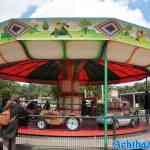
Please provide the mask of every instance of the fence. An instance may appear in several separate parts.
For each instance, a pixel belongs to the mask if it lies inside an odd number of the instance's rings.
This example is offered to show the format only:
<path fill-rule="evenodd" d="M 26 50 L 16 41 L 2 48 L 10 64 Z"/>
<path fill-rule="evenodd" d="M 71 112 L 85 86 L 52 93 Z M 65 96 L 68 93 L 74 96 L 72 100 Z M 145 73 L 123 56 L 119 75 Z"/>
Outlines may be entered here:
<path fill-rule="evenodd" d="M 129 119 L 133 119 L 137 121 L 137 123 L 135 127 L 132 127 L 132 130 L 133 132 L 125 134 L 119 135 L 117 133 L 117 129 L 114 129 L 114 136 L 112 145 L 113 149 L 122 150 L 134 150 L 132 149 L 141 150 L 149 150 L 150 148 L 150 119 L 150 115 L 138 115 L 134 116 L 128 116 Z M 125 117 L 121 117 L 120 119 L 122 119 Z M 127 127 L 126 130 L 129 130 Z M 136 131 L 136 129 L 140 129 Z M 117 119 L 119 119 L 119 118 L 118 116 Z"/>
<path fill-rule="evenodd" d="M 51 117 L 49 118 L 48 116 L 44 118 L 38 115 L 32 115 L 28 118 L 20 118 L 21 122 L 23 126 L 19 129 L 19 133 L 16 142 L 18 149 L 36 150 L 57 149 L 80 150 L 93 150 L 104 149 L 104 145 L 103 124 L 104 118 L 101 116 L 94 116 L 90 117 L 86 116 L 83 117 L 79 116 L 73 117 L 75 116 L 54 116 L 58 119 L 62 119 L 64 120 L 63 124 L 59 125 L 60 126 L 50 125 L 44 126 L 45 129 L 39 129 L 36 123 L 40 120 L 47 119 L 52 119 Z M 141 115 L 137 114 L 138 115 L 126 116 L 117 116 L 107 117 L 107 121 L 110 126 L 108 131 L 109 137 L 108 145 L 108 149 L 119 150 L 125 150 L 128 148 L 114 145 L 115 141 L 127 141 L 129 146 L 129 141 L 141 141 L 145 140 L 146 141 L 150 140 L 150 129 L 148 125 L 149 124 L 148 120 L 150 116 L 145 117 L 145 115 Z M 80 127 L 76 129 L 70 129 L 66 128 L 65 124 L 69 118 L 76 118 L 79 122 Z M 121 127 L 123 123 L 126 123 L 126 127 Z M 134 132 L 130 132 L 128 131 L 133 129 Z M 84 136 L 80 136 L 81 133 L 86 135 Z M 53 133 L 50 137 L 49 134 Z M 100 123 L 102 125 L 99 127 Z M 126 132 L 125 134 L 122 132 Z M 87 132 L 89 135 L 88 137 Z"/>
<path fill-rule="evenodd" d="M 32 145 L 32 147 L 44 148 L 59 149 L 85 149 L 89 150 L 93 149 L 94 150 L 99 149 L 104 146 L 103 145 L 103 137 L 96 136 L 95 131 L 96 132 L 100 129 L 97 125 L 95 119 L 96 121 L 96 117 L 90 117 L 84 116 L 86 117 L 76 116 L 55 116 L 55 121 L 54 119 L 53 117 L 49 117 L 41 118 L 41 116 L 37 115 L 33 115 L 29 117 L 29 121 L 26 127 L 23 127 L 19 129 L 20 134 L 19 135 L 17 139 L 17 143 L 19 144 L 26 145 Z M 65 124 L 69 122 L 68 119 L 73 119 L 71 118 L 77 119 L 78 122 L 79 120 L 79 125 L 80 126 L 75 129 L 72 128 L 68 129 L 67 125 Z M 38 124 L 38 122 L 43 121 L 44 121 L 44 119 L 47 120 L 47 124 L 44 128 L 46 129 L 39 129 Z M 28 128 L 34 134 L 28 134 L 25 130 L 25 128 Z M 62 124 L 58 125 L 54 125 L 57 122 L 57 121 Z M 52 124 L 54 124 L 52 126 L 50 123 L 50 121 L 54 121 Z M 41 134 L 42 136 L 38 136 L 36 135 L 37 131 L 39 135 Z M 93 135 L 91 137 L 91 132 L 92 132 Z M 52 135 L 48 137 L 47 135 L 51 135 L 50 134 Z M 73 122 L 71 122 L 72 124 L 73 126 Z M 85 134 L 89 134 L 89 136 L 87 135 Z M 61 121 L 58 120 L 60 119 Z"/>

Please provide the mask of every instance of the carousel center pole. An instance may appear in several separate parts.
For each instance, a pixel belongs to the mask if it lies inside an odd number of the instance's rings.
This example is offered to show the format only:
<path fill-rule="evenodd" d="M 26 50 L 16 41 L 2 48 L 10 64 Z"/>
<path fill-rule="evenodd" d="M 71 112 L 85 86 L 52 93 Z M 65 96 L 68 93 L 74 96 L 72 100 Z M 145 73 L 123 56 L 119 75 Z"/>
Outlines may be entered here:
<path fill-rule="evenodd" d="M 108 125 L 107 121 L 108 117 L 107 119 L 108 115 L 108 59 L 106 51 L 104 51 L 104 146 L 105 150 L 107 150 L 108 146 Z"/>

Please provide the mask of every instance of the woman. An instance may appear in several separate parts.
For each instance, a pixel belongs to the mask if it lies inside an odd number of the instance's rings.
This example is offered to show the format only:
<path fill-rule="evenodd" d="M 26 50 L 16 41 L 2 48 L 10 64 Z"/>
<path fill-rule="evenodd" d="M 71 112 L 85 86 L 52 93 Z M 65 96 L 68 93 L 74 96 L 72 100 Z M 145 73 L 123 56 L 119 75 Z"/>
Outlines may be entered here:
<path fill-rule="evenodd" d="M 9 118 L 8 121 L 7 125 L 2 125 L 1 131 L 1 135 L 3 140 L 3 150 L 14 150 L 16 149 L 15 144 L 16 140 L 17 128 L 17 115 L 15 109 L 15 103 L 12 101 L 8 101 L 5 106 L 4 108 L 4 112 L 2 113 L 7 112 L 6 115 L 7 115 L 6 118 Z"/>

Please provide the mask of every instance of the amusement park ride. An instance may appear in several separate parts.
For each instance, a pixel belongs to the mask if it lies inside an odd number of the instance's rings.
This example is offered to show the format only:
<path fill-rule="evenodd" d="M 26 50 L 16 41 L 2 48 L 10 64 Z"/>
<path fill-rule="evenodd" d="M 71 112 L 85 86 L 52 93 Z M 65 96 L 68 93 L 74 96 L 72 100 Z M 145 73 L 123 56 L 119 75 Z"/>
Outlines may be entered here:
<path fill-rule="evenodd" d="M 66 109 L 67 105 L 62 105 L 63 115 L 69 117 L 67 121 L 67 127 L 73 130 L 78 128 L 79 122 L 77 116 L 81 116 L 81 107 L 82 99 L 79 90 L 81 84 L 87 85 L 88 84 L 104 84 L 104 115 L 107 119 L 108 113 L 108 84 L 120 83 L 140 80 L 150 75 L 149 73 L 150 67 L 150 40 L 149 36 L 150 30 L 145 28 L 116 19 L 110 18 L 77 18 L 73 19 L 69 18 L 52 18 L 46 19 L 14 19 L 3 22 L 0 25 L 0 78 L 2 79 L 33 83 L 52 84 L 58 84 L 61 90 L 60 94 L 64 100 L 63 101 L 64 104 L 72 104 L 72 109 Z M 105 140 L 105 145 L 107 145 L 107 136 L 108 124 L 106 119 L 104 119 Z M 54 113 L 53 116 L 60 116 L 61 113 Z M 80 104 L 77 109 L 75 107 L 75 103 Z M 61 124 L 64 120 L 57 121 Z"/>

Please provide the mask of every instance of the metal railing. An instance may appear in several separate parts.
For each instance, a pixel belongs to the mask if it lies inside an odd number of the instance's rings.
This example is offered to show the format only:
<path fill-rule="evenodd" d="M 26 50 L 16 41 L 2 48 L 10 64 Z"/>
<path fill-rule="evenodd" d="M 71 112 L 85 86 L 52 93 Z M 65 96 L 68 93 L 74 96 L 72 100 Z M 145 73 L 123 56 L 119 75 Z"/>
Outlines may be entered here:
<path fill-rule="evenodd" d="M 96 119 L 101 116 L 54 116 L 57 118 L 62 118 L 65 120 L 64 123 L 65 125 L 67 119 L 72 117 L 75 118 L 79 119 L 80 122 L 81 120 L 80 126 L 81 127 L 74 131 L 70 131 L 63 125 L 58 126 L 52 125 L 46 127 L 48 128 L 44 129 L 38 129 L 37 124 L 36 124 L 39 119 L 46 119 L 53 118 L 47 116 L 43 118 L 43 116 L 39 115 L 31 115 L 27 117 L 29 118 L 20 117 L 21 121 L 25 121 L 21 123 L 26 123 L 20 128 L 19 129 L 19 134 L 18 134 L 16 142 L 17 146 L 22 147 L 29 150 L 32 149 L 39 150 L 54 149 L 83 150 L 91 150 L 104 149 L 104 135 L 102 134 L 96 134 L 100 132 L 103 133 L 103 125 L 102 121 L 100 128 L 98 122 L 96 124 Z M 150 122 L 148 121 L 150 117 L 149 115 L 145 116 L 146 115 L 135 114 L 137 115 L 115 116 L 107 117 L 109 123 L 110 123 L 110 119 L 113 123 L 108 125 L 110 125 L 108 132 L 109 136 L 108 145 L 108 149 L 110 149 L 116 150 L 115 146 L 114 149 L 113 148 L 114 141 L 119 140 L 125 140 L 123 139 L 130 140 L 150 140 L 150 132 L 149 124 Z M 136 125 L 134 127 L 134 124 L 129 124 L 125 126 L 121 126 L 121 124 L 120 125 L 120 129 L 117 125 L 116 127 L 116 122 L 122 123 L 121 122 L 121 120 L 127 120 L 127 119 L 131 121 L 131 120 L 135 120 Z M 94 134 L 90 136 L 77 136 L 76 132 L 77 133 L 81 133 L 93 132 L 95 135 Z M 55 132 L 56 130 L 56 134 L 55 136 L 53 135 L 49 136 L 48 132 Z M 69 135 L 63 136 L 59 133 L 64 133 L 63 132 Z M 44 135 L 40 135 L 40 133 L 44 133 L 43 132 L 47 133 Z M 131 130 L 131 132 L 122 133 L 125 131 L 128 131 Z M 127 150 L 125 149 L 119 149 L 122 150 Z M 101 119 L 103 120 L 104 118 Z M 133 133 L 132 131 L 133 128 Z"/>
<path fill-rule="evenodd" d="M 87 136 L 86 137 L 86 132 L 90 133 L 92 130 L 96 130 L 93 133 L 99 130 L 100 129 L 96 123 L 96 116 L 48 116 L 44 117 L 40 115 L 30 115 L 28 119 L 29 119 L 29 122 L 24 126 L 19 129 L 19 134 L 17 138 L 17 144 L 26 145 L 31 146 L 35 148 L 46 149 L 68 149 L 72 150 L 76 149 L 87 150 L 97 150 L 104 147 L 103 144 L 103 137 L 104 136 L 100 137 L 95 134 Z M 38 129 L 37 124 L 38 120 L 54 119 L 54 117 L 58 119 L 63 119 L 64 121 L 62 124 L 58 125 L 49 125 L 44 129 Z M 80 127 L 75 130 L 74 131 L 67 128 L 65 124 L 69 118 L 76 118 L 80 123 Z M 49 136 L 51 132 L 56 132 L 55 136 L 52 134 Z M 29 129 L 26 134 L 24 133 L 25 129 Z M 39 135 L 33 133 L 35 132 L 39 132 Z M 41 132 L 43 136 L 39 136 Z M 28 131 L 32 131 L 29 133 Z M 80 131 L 82 135 L 80 135 Z M 25 118 L 20 118 L 23 119 Z M 63 134 L 65 133 L 66 135 Z"/>

